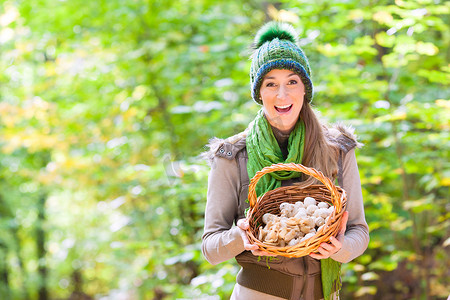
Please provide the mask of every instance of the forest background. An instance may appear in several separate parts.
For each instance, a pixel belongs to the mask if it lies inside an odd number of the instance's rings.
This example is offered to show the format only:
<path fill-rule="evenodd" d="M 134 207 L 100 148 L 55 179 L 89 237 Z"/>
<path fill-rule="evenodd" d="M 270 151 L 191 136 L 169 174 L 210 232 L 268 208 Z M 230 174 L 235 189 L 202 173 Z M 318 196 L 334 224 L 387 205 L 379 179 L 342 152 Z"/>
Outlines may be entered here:
<path fill-rule="evenodd" d="M 225 138 L 245 129 L 259 108 L 251 99 L 249 86 L 250 46 L 256 30 L 266 21 L 276 19 L 291 23 L 297 29 L 301 46 L 309 57 L 316 91 L 313 103 L 327 123 L 343 122 L 354 127 L 364 147 L 357 151 L 367 220 L 370 227 L 371 241 L 365 254 L 344 266 L 341 299 L 446 299 L 450 292 L 450 237 L 450 179 L 449 22 L 450 2 L 435 0 L 325 0 L 245 1 L 179 0 L 37 1 L 1 0 L 0 5 L 0 299 L 228 299 L 239 267 L 233 260 L 212 267 L 202 256 L 200 249 L 209 167 L 199 156 L 212 136 Z"/>

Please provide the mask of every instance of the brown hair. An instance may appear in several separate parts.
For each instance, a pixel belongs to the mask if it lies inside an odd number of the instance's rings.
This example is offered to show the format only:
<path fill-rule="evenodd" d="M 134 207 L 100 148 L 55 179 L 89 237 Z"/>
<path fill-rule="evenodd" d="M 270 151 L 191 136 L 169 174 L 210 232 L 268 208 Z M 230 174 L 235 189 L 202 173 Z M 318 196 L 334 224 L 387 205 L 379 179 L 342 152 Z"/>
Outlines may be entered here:
<path fill-rule="evenodd" d="M 339 154 L 338 146 L 327 138 L 327 134 L 328 128 L 322 125 L 310 104 L 305 101 L 300 112 L 300 118 L 305 122 L 305 135 L 304 152 L 302 162 L 303 165 L 314 168 L 322 172 L 326 176 L 334 180 L 337 174 L 337 170 L 338 152 Z M 318 182 L 312 177 L 306 177 L 301 185 L 308 185 Z"/>

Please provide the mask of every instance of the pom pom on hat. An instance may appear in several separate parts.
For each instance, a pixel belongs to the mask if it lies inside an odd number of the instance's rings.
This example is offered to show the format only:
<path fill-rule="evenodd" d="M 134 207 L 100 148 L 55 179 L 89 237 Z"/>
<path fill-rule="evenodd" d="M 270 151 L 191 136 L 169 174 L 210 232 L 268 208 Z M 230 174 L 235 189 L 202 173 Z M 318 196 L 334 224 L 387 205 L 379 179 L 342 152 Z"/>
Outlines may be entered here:
<path fill-rule="evenodd" d="M 295 30 L 292 25 L 286 23 L 282 23 L 273 21 L 268 23 L 261 27 L 261 28 L 257 33 L 254 40 L 254 44 L 255 48 L 261 47 L 265 42 L 269 42 L 276 38 L 283 40 L 287 40 L 293 43 L 297 43 L 297 34 Z"/>
<path fill-rule="evenodd" d="M 304 101 L 311 102 L 313 95 L 313 85 L 310 78 L 311 72 L 308 60 L 301 48 L 297 46 L 297 34 L 294 28 L 290 24 L 273 21 L 262 26 L 255 36 L 254 42 L 255 50 L 251 57 L 252 61 L 250 72 L 250 77 L 252 92 L 252 97 L 255 102 L 262 104 L 259 91 L 265 75 L 273 69 L 287 69 L 292 71 L 299 75 L 305 87 L 305 96 Z"/>

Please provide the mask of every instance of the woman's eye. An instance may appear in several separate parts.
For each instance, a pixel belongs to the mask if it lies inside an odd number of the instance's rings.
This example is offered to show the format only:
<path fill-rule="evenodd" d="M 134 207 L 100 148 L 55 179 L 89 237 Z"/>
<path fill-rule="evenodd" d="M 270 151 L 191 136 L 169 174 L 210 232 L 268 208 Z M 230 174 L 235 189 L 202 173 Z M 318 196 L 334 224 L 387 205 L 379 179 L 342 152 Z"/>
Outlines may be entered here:
<path fill-rule="evenodd" d="M 290 80 L 289 83 L 291 85 L 297 84 L 297 80 Z"/>
<path fill-rule="evenodd" d="M 274 83 L 270 82 L 266 84 L 266 87 L 273 87 L 276 85 Z"/>

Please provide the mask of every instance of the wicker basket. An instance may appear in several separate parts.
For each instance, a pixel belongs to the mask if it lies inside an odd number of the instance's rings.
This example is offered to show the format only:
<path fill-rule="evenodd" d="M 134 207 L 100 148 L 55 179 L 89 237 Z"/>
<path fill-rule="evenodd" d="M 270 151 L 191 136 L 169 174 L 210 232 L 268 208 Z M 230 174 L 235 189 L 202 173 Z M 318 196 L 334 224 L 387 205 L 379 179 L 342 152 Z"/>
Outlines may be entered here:
<path fill-rule="evenodd" d="M 339 231 L 342 215 L 345 210 L 347 201 L 345 191 L 339 187 L 336 187 L 329 178 L 325 177 L 321 172 L 314 169 L 306 167 L 300 164 L 288 163 L 290 164 L 276 164 L 264 168 L 256 173 L 250 182 L 248 196 L 250 207 L 248 214 L 249 224 L 249 228 L 246 232 L 250 242 L 259 246 L 259 250 L 265 251 L 274 255 L 278 255 L 288 257 L 300 257 L 308 255 L 317 250 L 322 242 L 328 242 L 331 236 L 336 237 Z M 325 226 L 312 237 L 293 246 L 288 246 L 284 247 L 268 245 L 257 239 L 259 226 L 263 226 L 262 217 L 265 213 L 280 214 L 280 204 L 284 202 L 293 203 L 301 201 L 308 196 L 313 197 L 319 202 L 326 202 L 331 205 L 334 205 L 335 209 L 328 220 Z M 298 186 L 291 186 L 281 187 L 268 192 L 257 198 L 255 188 L 258 181 L 263 175 L 280 170 L 296 171 L 312 176 L 323 183 L 323 185 L 311 185 L 303 188 Z"/>

